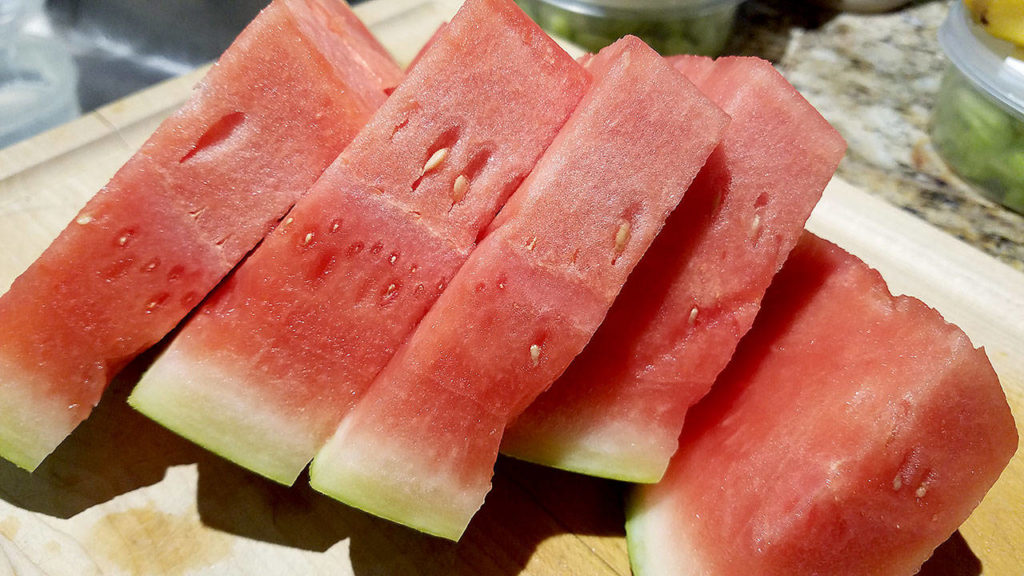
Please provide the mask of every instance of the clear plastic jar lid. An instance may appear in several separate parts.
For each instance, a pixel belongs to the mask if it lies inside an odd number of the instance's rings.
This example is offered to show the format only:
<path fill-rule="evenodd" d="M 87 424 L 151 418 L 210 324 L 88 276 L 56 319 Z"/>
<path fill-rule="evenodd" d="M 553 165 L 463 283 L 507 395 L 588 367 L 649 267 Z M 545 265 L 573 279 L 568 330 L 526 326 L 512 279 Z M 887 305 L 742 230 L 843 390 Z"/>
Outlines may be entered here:
<path fill-rule="evenodd" d="M 975 23 L 960 0 L 953 0 L 948 16 L 939 31 L 939 42 L 951 62 L 978 88 L 1019 116 L 1024 117 L 1024 62 L 1014 57 L 1015 47 L 1012 43 L 998 39 L 986 33 L 982 27 Z"/>

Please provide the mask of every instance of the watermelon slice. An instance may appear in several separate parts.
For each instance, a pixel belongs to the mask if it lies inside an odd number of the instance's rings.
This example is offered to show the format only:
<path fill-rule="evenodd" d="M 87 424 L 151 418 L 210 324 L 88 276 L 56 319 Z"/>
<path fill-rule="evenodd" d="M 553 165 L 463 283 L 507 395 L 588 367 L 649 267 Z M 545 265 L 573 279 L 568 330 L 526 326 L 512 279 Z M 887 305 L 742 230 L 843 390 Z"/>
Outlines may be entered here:
<path fill-rule="evenodd" d="M 529 177 L 491 225 L 491 230 L 404 346 L 388 364 L 311 465 L 312 486 L 344 502 L 432 534 L 457 541 L 488 491 L 503 427 L 560 374 L 591 337 L 627 277 L 713 148 L 728 118 L 640 40 L 630 37 L 601 52 L 588 66 L 596 82 Z"/>
<path fill-rule="evenodd" d="M 880 275 L 832 244 L 808 234 L 802 238 L 765 297 L 760 315 L 708 396 L 691 411 L 669 469 L 660 484 L 639 486 L 628 512 L 627 537 L 635 575 L 912 574 L 970 514 L 1016 451 L 1017 435 L 1007 401 L 985 353 L 972 347 L 965 334 L 915 298 L 890 296 Z"/>
<path fill-rule="evenodd" d="M 765 290 L 799 237 L 804 224 L 841 159 L 845 145 L 841 137 L 768 62 L 753 58 L 725 58 L 717 61 L 693 56 L 676 58 L 675 65 L 733 118 L 723 138 L 650 250 L 638 266 L 595 337 L 566 373 L 505 431 L 502 453 L 530 461 L 578 472 L 636 482 L 657 482 L 676 449 L 686 410 L 706 394 L 754 318 Z"/>
<path fill-rule="evenodd" d="M 482 230 L 526 175 L 575 107 L 589 83 L 588 75 L 509 0 L 473 0 L 467 2 L 373 119 L 276 230 L 190 320 L 133 391 L 129 401 L 136 408 L 176 432 L 252 470 L 285 484 L 291 484 L 464 262 Z"/>
<path fill-rule="evenodd" d="M 224 54 L 182 109 L 169 118 L 0 299 L 0 455 L 32 471 L 90 412 L 114 374 L 130 360 L 166 335 L 273 226 L 351 139 L 385 98 L 383 78 L 399 73 L 344 4 L 278 0 L 261 13 Z"/>

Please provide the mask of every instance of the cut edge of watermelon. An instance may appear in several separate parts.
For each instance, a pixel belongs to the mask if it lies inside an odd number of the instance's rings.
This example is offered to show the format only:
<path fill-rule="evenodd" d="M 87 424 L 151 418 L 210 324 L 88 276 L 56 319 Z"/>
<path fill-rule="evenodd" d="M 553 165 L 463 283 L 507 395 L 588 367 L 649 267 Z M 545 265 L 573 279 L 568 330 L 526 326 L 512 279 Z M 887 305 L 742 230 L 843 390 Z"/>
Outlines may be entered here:
<path fill-rule="evenodd" d="M 0 362 L 0 411 L 0 452 L 6 460 L 29 472 L 33 472 L 41 463 L 66 437 L 68 431 L 74 429 L 91 407 L 83 409 L 75 405 L 69 405 L 59 396 L 45 393 L 46 386 L 41 384 L 33 386 L 26 385 L 32 378 L 13 369 L 10 363 Z"/>
<path fill-rule="evenodd" d="M 615 426 L 615 422 L 607 422 L 608 426 L 588 431 L 580 431 L 568 437 L 558 437 L 556 442 L 541 443 L 532 441 L 519 444 L 502 445 L 501 453 L 519 460 L 576 473 L 632 483 L 654 483 L 659 481 L 666 471 L 669 458 L 662 454 L 652 454 L 630 448 L 645 444 L 646 438 L 635 438 L 635 430 L 625 426 Z"/>
<path fill-rule="evenodd" d="M 315 454 L 318 443 L 299 423 L 281 418 L 277 412 L 268 409 L 249 395 L 232 392 L 246 387 L 246 379 L 239 377 L 208 359 L 189 356 L 187 350 L 177 349 L 172 345 L 144 376 L 128 398 L 128 404 L 138 411 L 181 436 L 249 470 L 259 470 L 260 474 L 283 485 L 291 486 Z"/>
<path fill-rule="evenodd" d="M 677 520 L 672 506 L 647 502 L 642 490 L 634 488 L 627 497 L 625 530 L 628 556 L 632 573 L 636 576 L 651 576 L 670 573 L 679 576 L 699 576 L 704 573 L 699 558 L 682 556 L 679 551 L 685 550 L 692 551 L 696 549 L 689 542 L 680 540 L 678 531 L 670 541 L 664 541 L 666 532 L 656 527 L 672 524 L 671 520 Z M 670 518 L 662 519 L 667 514 Z"/>
<path fill-rule="evenodd" d="M 454 496 L 449 486 L 456 482 L 433 483 L 432 487 L 420 482 L 415 491 L 408 490 L 409 482 L 386 482 L 390 478 L 407 478 L 409 474 L 407 463 L 390 456 L 386 446 L 374 445 L 372 452 L 347 458 L 315 458 L 310 466 L 310 484 L 314 489 L 343 503 L 371 514 L 431 535 L 458 542 L 472 518 L 483 502 L 468 497 L 461 504 L 443 507 L 448 514 L 438 514 L 438 498 L 451 502 Z M 332 444 L 342 437 L 351 420 L 347 418 L 320 454 L 331 451 Z M 349 444 L 347 448 L 350 457 L 351 451 L 358 444 Z M 399 454 L 399 450 L 390 453 Z"/>

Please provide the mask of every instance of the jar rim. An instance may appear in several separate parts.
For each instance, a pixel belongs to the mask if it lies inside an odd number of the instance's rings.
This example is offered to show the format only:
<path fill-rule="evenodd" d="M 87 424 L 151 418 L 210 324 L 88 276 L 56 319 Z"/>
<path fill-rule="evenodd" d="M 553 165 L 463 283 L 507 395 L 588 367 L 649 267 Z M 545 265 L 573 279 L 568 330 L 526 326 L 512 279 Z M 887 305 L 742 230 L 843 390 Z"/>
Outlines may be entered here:
<path fill-rule="evenodd" d="M 682 12 L 700 13 L 716 9 L 730 8 L 740 4 L 746 0 L 537 0 L 543 3 L 571 12 L 595 16 L 604 15 L 604 11 L 627 12 L 640 13 L 651 10 L 674 10 Z"/>
<path fill-rule="evenodd" d="M 1016 48 L 1012 43 L 992 37 L 979 25 L 975 23 L 960 0 L 953 0 L 948 16 L 938 31 L 939 42 L 950 61 L 972 84 L 1019 115 L 1024 115 L 1024 62 L 1014 56 Z"/>

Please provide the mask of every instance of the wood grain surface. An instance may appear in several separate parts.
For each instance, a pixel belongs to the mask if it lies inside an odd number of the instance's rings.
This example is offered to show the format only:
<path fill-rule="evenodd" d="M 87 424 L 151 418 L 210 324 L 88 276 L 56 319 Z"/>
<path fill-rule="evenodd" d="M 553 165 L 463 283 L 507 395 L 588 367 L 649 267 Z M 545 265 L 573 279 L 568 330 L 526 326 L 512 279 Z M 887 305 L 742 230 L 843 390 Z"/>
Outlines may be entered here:
<path fill-rule="evenodd" d="M 447 574 L 628 575 L 622 504 L 624 485 L 500 459 L 492 493 L 459 544 L 438 540 L 356 511 L 312 491 L 304 481 L 289 489 L 263 479 L 198 448 L 132 411 L 123 401 L 155 351 L 136 360 L 111 386 L 96 412 L 32 475 L 0 460 L 0 575 L 350 574 L 364 576 L 383 574 Z M 894 291 L 918 296 L 965 329 L 976 345 L 985 345 L 1020 423 L 1024 413 L 1024 275 L 846 183 L 834 180 L 812 217 L 809 229 L 849 249 L 882 272 Z M 169 113 L 183 103 L 204 69 L 136 94 L 28 141 L 0 151 L 0 294 L 35 259 L 73 216 Z M 1024 573 L 1024 456 L 1019 453 L 1000 481 L 964 527 L 937 551 L 922 573 L 1016 575 Z M 401 62 L 407 62 L 434 30 L 458 8 L 455 0 L 374 0 L 355 9 Z"/>

